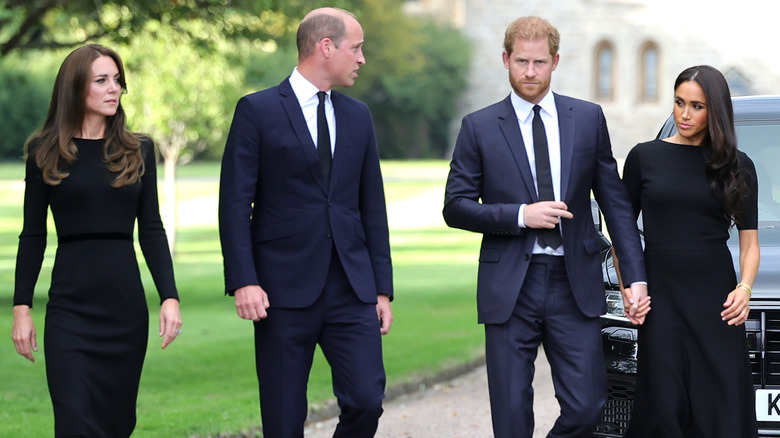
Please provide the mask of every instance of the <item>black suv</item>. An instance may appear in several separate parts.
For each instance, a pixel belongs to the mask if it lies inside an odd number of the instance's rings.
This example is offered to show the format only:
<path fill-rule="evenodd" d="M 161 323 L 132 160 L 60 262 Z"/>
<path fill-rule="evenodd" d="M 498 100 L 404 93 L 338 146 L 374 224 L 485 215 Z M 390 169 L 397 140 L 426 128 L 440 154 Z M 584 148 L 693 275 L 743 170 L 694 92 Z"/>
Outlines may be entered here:
<path fill-rule="evenodd" d="M 738 145 L 755 163 L 759 182 L 759 241 L 761 249 L 760 267 L 753 289 L 750 314 L 746 326 L 752 375 L 755 390 L 756 410 L 760 436 L 780 436 L 780 96 L 733 97 L 733 104 Z M 637 331 L 623 315 L 622 300 L 609 250 L 605 250 L 603 268 L 608 313 L 602 316 L 602 336 L 608 375 L 608 400 L 600 420 L 593 437 L 621 437 L 626 430 L 632 410 L 636 371 Z M 736 233 L 733 229 L 728 243 L 737 271 L 739 246 Z M 666 138 L 677 132 L 671 116 L 659 132 L 658 138 Z"/>

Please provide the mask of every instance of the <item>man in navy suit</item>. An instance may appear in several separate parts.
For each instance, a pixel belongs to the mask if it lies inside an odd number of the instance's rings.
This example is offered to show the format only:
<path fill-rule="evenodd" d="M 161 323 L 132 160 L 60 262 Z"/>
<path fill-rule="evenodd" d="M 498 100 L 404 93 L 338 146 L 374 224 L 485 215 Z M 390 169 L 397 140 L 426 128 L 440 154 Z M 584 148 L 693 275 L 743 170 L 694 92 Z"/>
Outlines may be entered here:
<path fill-rule="evenodd" d="M 487 369 L 494 435 L 498 438 L 531 437 L 534 429 L 532 380 L 538 347 L 543 343 L 561 412 L 548 437 L 590 437 L 606 399 L 606 378 L 598 316 L 606 311 L 601 269 L 600 246 L 591 211 L 591 190 L 602 208 L 619 257 L 622 277 L 632 288 L 624 294 L 632 301 L 627 312 L 634 323 L 641 323 L 649 308 L 642 250 L 630 202 L 618 174 L 603 113 L 600 106 L 550 92 L 551 75 L 559 62 L 557 30 L 544 19 L 526 16 L 513 22 L 506 31 L 503 57 L 513 91 L 507 99 L 465 116 L 454 151 L 447 183 L 443 215 L 449 226 L 484 234 L 479 257 L 477 296 L 479 322 L 485 324 Z"/>
<path fill-rule="evenodd" d="M 299 56 L 297 68 L 280 85 L 243 97 L 237 105 L 222 161 L 219 215 L 227 294 L 234 295 L 238 316 L 254 321 L 256 361 L 264 436 L 268 438 L 302 437 L 308 409 L 306 391 L 315 348 L 319 344 L 332 370 L 333 388 L 342 413 L 334 437 L 373 437 L 382 411 L 385 382 L 380 336 L 388 332 L 393 318 L 390 303 L 393 292 L 388 227 L 382 179 L 372 119 L 367 105 L 330 89 L 352 86 L 363 63 L 363 29 L 351 13 L 330 7 L 311 11 L 300 23 L 297 36 Z"/>

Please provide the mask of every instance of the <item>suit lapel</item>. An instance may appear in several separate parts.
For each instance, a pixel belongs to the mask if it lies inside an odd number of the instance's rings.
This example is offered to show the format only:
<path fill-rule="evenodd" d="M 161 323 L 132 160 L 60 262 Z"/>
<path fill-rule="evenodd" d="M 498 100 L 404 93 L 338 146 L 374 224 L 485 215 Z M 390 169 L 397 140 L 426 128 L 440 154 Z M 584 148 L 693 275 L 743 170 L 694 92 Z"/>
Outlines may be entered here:
<path fill-rule="evenodd" d="M 560 200 L 566 202 L 572 166 L 574 144 L 575 142 L 575 120 L 572 107 L 563 103 L 564 99 L 555 93 L 555 101 L 558 114 L 559 124 L 560 151 L 561 167 L 561 179 L 560 183 L 561 193 Z"/>
<path fill-rule="evenodd" d="M 336 136 L 330 178 L 332 187 L 337 183 L 337 179 L 341 173 L 343 168 L 346 155 L 345 147 L 345 141 L 353 130 L 349 128 L 352 125 L 349 113 L 345 108 L 343 96 L 334 91 L 331 91 L 331 101 L 333 105 L 336 127 Z"/>
<path fill-rule="evenodd" d="M 520 174 L 528 192 L 534 202 L 538 202 L 538 197 L 533 178 L 528 158 L 516 114 L 512 105 L 509 96 L 500 104 L 498 117 L 499 126 L 507 142 L 514 157 L 516 164 L 520 170 Z"/>
<path fill-rule="evenodd" d="M 293 91 L 288 78 L 280 84 L 280 99 L 283 107 L 289 120 L 307 163 L 310 170 L 322 189 L 327 193 L 328 189 L 325 185 L 324 179 L 319 167 L 319 159 L 315 145 L 312 139 L 301 108 L 297 98 Z"/>

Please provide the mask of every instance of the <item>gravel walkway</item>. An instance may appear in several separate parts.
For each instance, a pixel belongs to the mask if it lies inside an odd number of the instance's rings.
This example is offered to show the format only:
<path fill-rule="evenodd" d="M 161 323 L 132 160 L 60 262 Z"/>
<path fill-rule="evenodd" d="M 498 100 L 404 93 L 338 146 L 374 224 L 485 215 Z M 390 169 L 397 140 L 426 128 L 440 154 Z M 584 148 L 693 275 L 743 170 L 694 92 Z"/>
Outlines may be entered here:
<path fill-rule="evenodd" d="M 376 438 L 492 438 L 489 402 L 485 366 L 479 367 L 446 383 L 437 384 L 425 390 L 396 397 L 385 403 L 385 410 L 379 424 Z M 534 438 L 544 437 L 551 428 L 559 412 L 558 403 L 554 397 L 549 368 L 542 350 L 535 365 L 537 366 L 536 378 L 534 382 L 536 423 Z M 307 425 L 305 436 L 309 438 L 330 438 L 338 420 L 333 418 Z"/>

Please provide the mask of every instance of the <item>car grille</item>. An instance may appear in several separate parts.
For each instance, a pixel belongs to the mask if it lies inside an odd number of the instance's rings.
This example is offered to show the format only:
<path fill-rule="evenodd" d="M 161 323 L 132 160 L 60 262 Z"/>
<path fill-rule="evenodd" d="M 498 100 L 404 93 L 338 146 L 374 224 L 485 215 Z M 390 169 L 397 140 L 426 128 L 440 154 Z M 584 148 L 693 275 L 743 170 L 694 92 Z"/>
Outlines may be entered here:
<path fill-rule="evenodd" d="M 775 386 L 780 386 L 780 310 L 770 310 L 768 311 L 752 311 L 746 324 L 747 336 L 753 384 L 758 387 Z"/>
<path fill-rule="evenodd" d="M 753 386 L 757 388 L 780 387 L 780 310 L 752 310 L 745 324 Z M 629 422 L 633 404 L 635 385 L 635 374 L 610 372 L 608 376 L 608 400 L 603 410 L 601 420 L 594 433 L 593 437 L 622 437 L 626 431 Z M 774 436 L 778 430 L 778 423 L 759 422 L 758 426 L 761 431 Z M 620 368 L 610 367 L 613 371 Z"/>
<path fill-rule="evenodd" d="M 596 428 L 593 437 L 622 437 L 627 429 L 633 405 L 634 395 L 634 381 L 633 376 L 622 376 L 618 375 L 616 378 L 610 377 L 608 392 L 608 399 L 602 412 L 602 419 Z"/>

